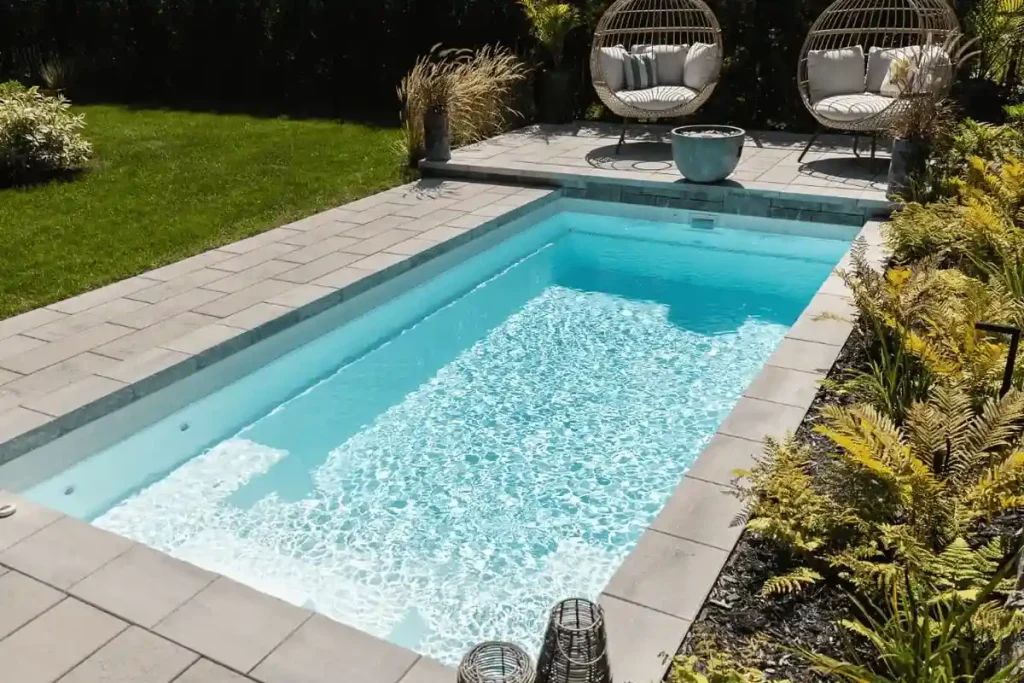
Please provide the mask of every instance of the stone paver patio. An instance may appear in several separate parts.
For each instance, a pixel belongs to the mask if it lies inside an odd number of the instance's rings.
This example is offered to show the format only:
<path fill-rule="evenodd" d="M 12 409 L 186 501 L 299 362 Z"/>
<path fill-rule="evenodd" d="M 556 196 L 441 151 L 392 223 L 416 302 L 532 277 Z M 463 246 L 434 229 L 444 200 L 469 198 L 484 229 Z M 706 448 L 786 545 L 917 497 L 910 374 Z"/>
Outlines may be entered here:
<path fill-rule="evenodd" d="M 487 233 L 566 191 L 518 184 L 430 179 L 400 187 L 35 311 L 0 322 L 0 466 L 0 485 L 17 488 L 18 456 L 153 392 Z M 0 521 L 0 674 L 0 680 L 27 683 L 130 680 L 134 683 L 300 683 L 452 683 L 455 672 L 429 659 L 0 490 L 0 503 L 17 502 L 17 513 Z M 728 418 L 599 598 L 607 613 L 612 664 L 618 681 L 659 681 L 667 666 L 657 654 L 678 648 L 741 532 L 729 523 L 742 508 L 731 494 L 732 470 L 749 465 L 766 435 L 780 436 L 800 423 L 825 372 L 836 358 L 852 326 L 819 314 L 851 312 L 845 287 L 835 275 L 826 282 Z M 819 196 L 841 202 L 877 201 L 874 176 L 858 189 L 814 185 Z M 544 160 L 518 146 L 523 163 L 561 167 L 570 143 L 556 139 L 560 152 Z M 636 159 L 628 169 L 591 167 L 600 173 L 658 175 L 650 159 Z M 861 232 L 874 259 L 883 256 L 879 224 L 870 221 Z M 774 177 L 789 177 L 790 151 L 764 172 L 781 169 Z M 542 183 L 553 179 L 526 174 L 523 182 Z M 605 143 L 587 137 L 591 151 Z M 676 182 L 667 172 L 657 182 Z M 634 146 L 629 154 L 648 154 Z"/>

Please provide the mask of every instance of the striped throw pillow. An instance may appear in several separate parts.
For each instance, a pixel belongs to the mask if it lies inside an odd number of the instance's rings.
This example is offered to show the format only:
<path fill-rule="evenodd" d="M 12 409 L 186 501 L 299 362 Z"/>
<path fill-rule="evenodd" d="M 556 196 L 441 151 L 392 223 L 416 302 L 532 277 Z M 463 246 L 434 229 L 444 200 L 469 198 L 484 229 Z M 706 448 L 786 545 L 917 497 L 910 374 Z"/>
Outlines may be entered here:
<path fill-rule="evenodd" d="M 625 57 L 625 82 L 627 90 L 638 90 L 655 87 L 658 83 L 655 56 L 652 52 L 639 54 L 627 53 Z"/>

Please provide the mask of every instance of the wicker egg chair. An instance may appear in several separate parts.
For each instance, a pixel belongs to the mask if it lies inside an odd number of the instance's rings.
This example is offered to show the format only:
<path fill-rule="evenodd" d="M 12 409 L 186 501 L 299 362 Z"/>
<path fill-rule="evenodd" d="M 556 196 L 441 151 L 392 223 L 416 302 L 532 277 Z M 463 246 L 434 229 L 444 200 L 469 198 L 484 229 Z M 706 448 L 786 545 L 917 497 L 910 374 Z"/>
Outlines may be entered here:
<path fill-rule="evenodd" d="M 688 115 L 698 110 L 710 97 L 718 82 L 723 58 L 721 30 L 717 18 L 703 0 L 616 0 L 599 20 L 593 40 L 590 63 L 593 85 L 600 99 L 611 112 L 624 118 L 619 147 L 625 141 L 627 119 L 655 121 Z M 622 53 L 647 50 L 654 53 L 659 81 L 655 87 L 626 91 L 623 70 Z M 697 51 L 690 48 L 702 44 Z"/>
<path fill-rule="evenodd" d="M 884 94 L 884 86 L 880 89 L 892 57 L 906 56 L 912 50 L 940 49 L 949 38 L 959 34 L 960 28 L 955 12 L 945 0 L 836 0 L 814 23 L 802 48 L 798 69 L 799 90 L 804 104 L 820 125 L 800 156 L 802 160 L 825 128 L 854 133 L 854 154 L 856 154 L 858 135 L 868 133 L 872 138 L 871 154 L 874 158 L 877 133 L 885 130 L 891 121 L 915 104 L 913 94 Z M 867 61 L 863 89 L 822 99 L 814 97 L 810 74 L 809 57 L 825 52 L 844 50 L 860 46 Z M 952 71 L 929 91 L 928 96 L 948 96 L 952 84 Z"/>

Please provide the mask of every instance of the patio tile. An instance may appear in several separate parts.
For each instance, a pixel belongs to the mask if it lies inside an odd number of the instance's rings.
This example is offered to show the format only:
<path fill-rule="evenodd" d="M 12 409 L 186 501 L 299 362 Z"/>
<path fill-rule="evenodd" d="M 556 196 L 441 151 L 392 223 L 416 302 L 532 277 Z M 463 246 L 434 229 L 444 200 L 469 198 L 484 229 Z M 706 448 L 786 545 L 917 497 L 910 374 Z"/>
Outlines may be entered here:
<path fill-rule="evenodd" d="M 216 575 L 147 547 L 138 545 L 71 587 L 69 592 L 82 600 L 131 622 L 151 628 L 215 580 Z"/>
<path fill-rule="evenodd" d="M 281 243 L 272 243 L 215 264 L 217 269 L 232 272 L 239 272 L 297 250 L 297 246 Z"/>
<path fill-rule="evenodd" d="M 414 255 L 436 246 L 437 242 L 429 239 L 411 238 L 397 244 L 388 247 L 386 251 L 390 253 L 400 254 L 408 256 Z"/>
<path fill-rule="evenodd" d="M 249 671 L 310 617 L 311 613 L 227 579 L 220 577 L 158 624 L 154 631 L 210 658 L 240 671 Z"/>
<path fill-rule="evenodd" d="M 349 203 L 342 206 L 346 211 L 355 212 L 362 212 L 387 202 L 387 197 L 382 194 L 375 194 Z"/>
<path fill-rule="evenodd" d="M 222 318 L 232 315 L 266 299 L 276 296 L 291 288 L 293 286 L 279 280 L 269 279 L 231 294 L 224 295 L 215 300 L 195 308 L 194 312 Z"/>
<path fill-rule="evenodd" d="M 197 655 L 173 643 L 132 625 L 60 679 L 60 683 L 169 683 L 198 659 Z"/>
<path fill-rule="evenodd" d="M 659 611 L 679 618 L 691 620 L 696 616 L 729 555 L 725 551 L 647 529 L 636 546 L 613 576 L 605 590 L 608 595 Z"/>
<path fill-rule="evenodd" d="M 292 283 L 303 284 L 312 282 L 359 260 L 360 255 L 343 252 L 335 252 L 310 263 L 296 267 L 279 275 L 274 279 Z M 314 284 L 332 286 L 328 283 L 318 281 Z"/>
<path fill-rule="evenodd" d="M 7 549 L 47 526 L 54 523 L 64 517 L 61 513 L 46 507 L 35 504 L 12 493 L 0 489 L 0 504 L 13 503 L 18 507 L 15 514 L 9 517 L 0 519 L 0 552 Z"/>
<path fill-rule="evenodd" d="M 251 680 L 205 658 L 201 658 L 181 675 L 174 683 L 247 683 Z"/>
<path fill-rule="evenodd" d="M 358 239 L 346 237 L 343 233 L 361 227 L 356 223 L 336 221 L 331 221 L 297 234 L 287 238 L 282 242 L 302 247 L 306 247 L 329 240 L 350 240 L 352 244 Z M 343 244 L 340 248 L 344 248 Z"/>
<path fill-rule="evenodd" d="M 492 192 L 486 192 L 464 200 L 447 207 L 449 210 L 463 212 L 475 212 L 485 207 L 492 205 L 506 195 Z"/>
<path fill-rule="evenodd" d="M 467 230 L 449 226 L 439 226 L 421 234 L 420 236 L 422 239 L 429 240 L 436 242 L 442 242 L 465 234 Z"/>
<path fill-rule="evenodd" d="M 385 202 L 380 202 L 368 208 L 359 211 L 351 216 L 348 221 L 362 225 L 370 223 L 386 216 L 393 216 L 399 210 L 405 208 L 403 204 L 393 204 Z M 350 204 L 344 208 L 351 208 Z"/>
<path fill-rule="evenodd" d="M 831 274 L 826 280 L 818 291 L 819 294 L 824 294 L 841 297 L 849 299 L 852 297 L 852 293 L 842 278 L 835 274 Z"/>
<path fill-rule="evenodd" d="M 769 365 L 765 365 L 742 395 L 752 398 L 779 403 L 800 408 L 806 408 L 812 403 L 820 388 L 820 382 L 825 378 L 825 374 L 811 373 Z"/>
<path fill-rule="evenodd" d="M 345 250 L 359 243 L 359 239 L 348 236 L 335 236 L 316 242 L 305 247 L 279 257 L 280 260 L 301 264 L 309 263 L 330 253 Z"/>
<path fill-rule="evenodd" d="M 742 517 L 745 505 L 736 497 L 734 488 L 695 479 L 684 477 L 665 506 L 651 525 L 651 529 L 681 538 L 712 546 L 730 552 L 743 530 Z"/>
<path fill-rule="evenodd" d="M 159 303 L 151 305 L 127 315 L 116 318 L 113 322 L 136 329 L 144 329 L 221 297 L 223 293 L 201 288 L 196 288 L 167 299 Z"/>
<path fill-rule="evenodd" d="M 54 342 L 48 343 L 19 355 L 0 360 L 0 366 L 13 371 L 25 374 L 37 371 L 102 345 L 132 332 L 131 328 L 110 323 L 103 323 L 80 333 Z"/>
<path fill-rule="evenodd" d="M 368 271 L 356 268 L 348 267 L 342 267 L 314 281 L 314 285 L 342 289 L 358 281 L 371 276 Z"/>
<path fill-rule="evenodd" d="M 380 271 L 401 263 L 407 260 L 404 255 L 392 254 L 384 252 L 378 252 L 362 259 L 351 264 L 351 268 L 375 272 Z"/>
<path fill-rule="evenodd" d="M 201 314 L 191 311 L 185 311 L 142 329 L 123 336 L 107 344 L 94 348 L 95 353 L 121 360 L 142 354 L 164 343 L 181 337 L 195 330 L 218 321 L 217 317 Z"/>
<path fill-rule="evenodd" d="M 329 619 L 321 615 L 314 615 L 282 643 L 250 673 L 252 677 L 264 683 L 334 683 L 341 680 L 347 683 L 397 683 L 417 660 L 418 655 L 410 651 Z"/>
<path fill-rule="evenodd" d="M 166 281 L 172 280 L 199 269 L 209 267 L 234 257 L 230 252 L 211 250 L 182 260 L 154 270 L 148 271 L 146 275 L 147 279 L 161 280 Z"/>
<path fill-rule="evenodd" d="M 769 436 L 778 440 L 797 429 L 806 413 L 806 409 L 751 398 L 743 397 L 719 427 L 719 432 L 723 434 L 757 441 Z"/>
<path fill-rule="evenodd" d="M 223 319 L 223 324 L 229 326 L 247 330 L 254 329 L 293 310 L 288 307 L 261 302 Z"/>
<path fill-rule="evenodd" d="M 510 207 L 498 204 L 491 204 L 491 205 L 480 208 L 472 212 L 475 215 L 489 217 L 498 217 L 510 212 L 512 210 Z"/>
<path fill-rule="evenodd" d="M 846 298 L 824 294 L 817 294 L 811 301 L 800 317 L 787 334 L 789 338 L 839 346 L 844 345 L 853 329 L 857 311 L 856 307 Z"/>
<path fill-rule="evenodd" d="M 433 212 L 421 218 L 416 219 L 408 223 L 401 225 L 401 229 L 403 230 L 421 233 L 443 224 L 451 224 L 456 221 L 465 221 L 469 215 L 463 212 L 447 209 L 442 209 Z"/>
<path fill-rule="evenodd" d="M 84 578 L 134 546 L 132 541 L 97 528 L 75 518 L 63 517 L 0 553 L 0 563 L 38 579 L 58 588 L 66 589 Z"/>
<path fill-rule="evenodd" d="M 158 283 L 152 286 L 129 295 L 129 298 L 142 302 L 155 304 L 193 289 L 225 277 L 225 273 L 220 270 L 209 268 L 203 268 L 191 272 L 175 279 Z"/>
<path fill-rule="evenodd" d="M 244 254 L 265 246 L 276 242 L 285 241 L 290 237 L 294 236 L 301 231 L 286 227 L 279 227 L 233 243 L 220 247 L 220 251 L 225 251 L 236 254 Z"/>
<path fill-rule="evenodd" d="M 102 400 L 113 409 L 131 401 L 130 391 L 119 392 L 128 388 L 124 382 L 93 374 L 44 396 L 27 400 L 22 404 L 26 408 L 56 417 L 60 417 L 89 404 Z"/>
<path fill-rule="evenodd" d="M 323 298 L 335 292 L 336 288 L 309 284 L 298 284 L 271 298 L 266 300 L 268 303 L 291 308 L 299 308 L 313 302 Z"/>
<path fill-rule="evenodd" d="M 394 215 L 404 216 L 412 218 L 419 218 L 424 216 L 437 210 L 447 208 L 461 200 L 449 198 L 433 198 L 421 201 L 411 205 L 407 205 L 403 208 L 395 211 Z"/>
<path fill-rule="evenodd" d="M 388 247 L 411 238 L 417 236 L 417 233 L 399 229 L 393 229 L 359 242 L 351 246 L 346 249 L 347 253 L 366 255 L 374 254 Z"/>
<path fill-rule="evenodd" d="M 41 327 L 64 318 L 65 314 L 49 308 L 40 308 L 0 321 L 0 339 Z"/>
<path fill-rule="evenodd" d="M 400 683 L 452 683 L 457 680 L 457 670 L 453 668 L 440 663 L 429 657 L 421 656 L 404 677 L 400 679 Z"/>
<path fill-rule="evenodd" d="M 145 307 L 146 303 L 128 298 L 118 298 L 77 314 L 65 316 L 46 325 L 33 329 L 28 333 L 33 337 L 47 341 L 56 341 L 82 332 L 101 323 L 108 322 L 115 318 L 131 313 Z"/>
<path fill-rule="evenodd" d="M 491 220 L 490 217 L 468 214 L 446 220 L 444 225 L 457 228 L 468 229 L 477 227 Z"/>
<path fill-rule="evenodd" d="M 763 443 L 721 434 L 715 434 L 697 460 L 687 473 L 688 477 L 700 479 L 721 485 L 733 485 L 736 479 L 735 470 L 748 469 L 754 465 L 755 459 L 763 450 Z"/>
<path fill-rule="evenodd" d="M 19 334 L 0 339 L 0 360 L 20 355 L 39 347 L 48 343 L 43 340 Z"/>
<path fill-rule="evenodd" d="M 838 356 L 841 347 L 831 345 L 785 338 L 767 362 L 768 365 L 820 374 L 827 374 Z"/>
<path fill-rule="evenodd" d="M 280 260 L 270 260 L 253 267 L 204 285 L 203 289 L 226 293 L 235 293 L 295 268 L 296 263 Z"/>
<path fill-rule="evenodd" d="M 156 279 L 147 276 L 145 277 L 134 277 L 123 280 L 50 305 L 50 309 L 65 313 L 72 314 L 81 312 L 119 298 L 125 297 L 133 293 L 157 284 Z"/>
<path fill-rule="evenodd" d="M 67 598 L 39 617 L 0 642 L 0 670 L 5 680 L 14 683 L 51 683 L 101 647 L 129 625 L 72 598 Z"/>
<path fill-rule="evenodd" d="M 245 330 L 221 324 L 212 324 L 196 330 L 178 339 L 165 343 L 163 347 L 172 350 L 193 355 L 201 353 L 245 333 Z"/>
<path fill-rule="evenodd" d="M 675 653 L 689 629 L 690 621 L 644 607 L 603 593 L 597 602 L 604 608 L 608 643 L 608 654 L 614 680 L 626 683 L 661 683 L 670 662 L 659 653 Z"/>
<path fill-rule="evenodd" d="M 61 592 L 16 571 L 10 571 L 0 576 L 0 633 L 0 640 L 63 600 L 65 596 Z"/>
<path fill-rule="evenodd" d="M 134 384 L 157 374 L 163 371 L 187 362 L 192 356 L 188 354 L 157 347 L 129 357 L 122 361 L 114 364 L 108 369 L 96 373 L 102 376 L 112 378 L 128 384 Z M 181 372 L 185 373 L 187 369 L 183 368 Z M 133 388 L 138 392 L 138 387 Z"/>
<path fill-rule="evenodd" d="M 390 215 L 377 218 L 367 223 L 358 225 L 344 232 L 342 236 L 357 238 L 360 240 L 371 238 L 396 228 L 403 227 L 416 220 L 408 217 Z"/>
<path fill-rule="evenodd" d="M 51 421 L 51 416 L 18 406 L 7 409 L 0 413 L 0 443 L 4 443 L 29 432 Z"/>

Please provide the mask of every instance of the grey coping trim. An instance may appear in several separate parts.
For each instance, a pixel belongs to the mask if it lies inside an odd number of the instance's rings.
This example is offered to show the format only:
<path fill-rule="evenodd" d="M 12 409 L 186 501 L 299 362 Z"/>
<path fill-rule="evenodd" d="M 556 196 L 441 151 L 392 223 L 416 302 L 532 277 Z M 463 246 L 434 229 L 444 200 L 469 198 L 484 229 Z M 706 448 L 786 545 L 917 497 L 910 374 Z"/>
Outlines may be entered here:
<path fill-rule="evenodd" d="M 65 656 L 88 669 L 121 657 L 102 645 L 130 626 L 147 631 L 152 649 L 172 651 L 190 666 L 178 681 L 218 672 L 219 680 L 248 680 L 243 675 L 271 683 L 293 676 L 316 676 L 345 664 L 349 679 L 389 683 L 440 683 L 453 677 L 451 670 L 416 654 L 322 618 L 237 583 L 0 491 L 0 501 L 17 501 L 20 512 L 0 523 L 0 595 L 10 577 L 29 577 L 52 590 L 39 590 L 39 612 L 0 642 L 0 669 L 19 652 L 44 653 L 47 629 L 31 627 L 62 604 L 86 632 L 102 621 L 110 636 Z M 321 231 L 311 242 L 343 234 L 403 247 L 356 258 L 377 260 L 361 268 L 361 260 L 334 262 L 309 285 L 286 281 L 249 303 L 263 306 L 252 318 L 266 321 L 247 329 L 215 321 L 156 348 L 164 355 L 141 362 L 137 379 L 87 387 L 85 403 L 56 416 L 18 406 L 9 420 L 26 429 L 0 446 L 0 464 L 403 273 L 562 195 L 550 190 L 426 180 L 425 187 L 455 187 L 458 196 L 416 196 L 412 186 L 391 190 L 135 278 L 129 294 L 233 261 L 220 280 L 230 292 L 239 288 L 231 278 L 275 260 L 266 247 L 304 241 L 302 233 Z M 739 539 L 741 507 L 732 495 L 731 470 L 751 464 L 766 432 L 779 437 L 799 424 L 814 397 L 813 387 L 837 356 L 853 325 L 816 319 L 821 312 L 851 312 L 843 284 L 830 277 L 683 479 L 675 493 L 612 578 L 599 600 L 608 612 L 612 662 L 619 681 L 660 681 L 669 664 L 660 653 L 676 651 Z M 116 292 L 95 291 L 52 307 L 0 322 L 0 337 L 23 334 L 122 298 L 124 285 Z M 880 265 L 884 254 L 879 222 L 867 222 L 859 233 Z M 154 304 L 165 317 L 178 315 L 174 296 Z M 101 367 L 109 358 L 94 353 L 84 365 Z M 133 309 L 120 324 L 132 335 Z M 70 373 L 79 367 L 62 361 L 53 366 Z M 18 666 L 44 666 L 21 657 Z M 236 266 L 238 256 L 247 256 L 246 269 Z M 69 643 L 86 636 L 68 631 Z M 811 368 L 798 360 L 813 357 Z M 214 298 L 200 297 L 201 306 Z"/>

